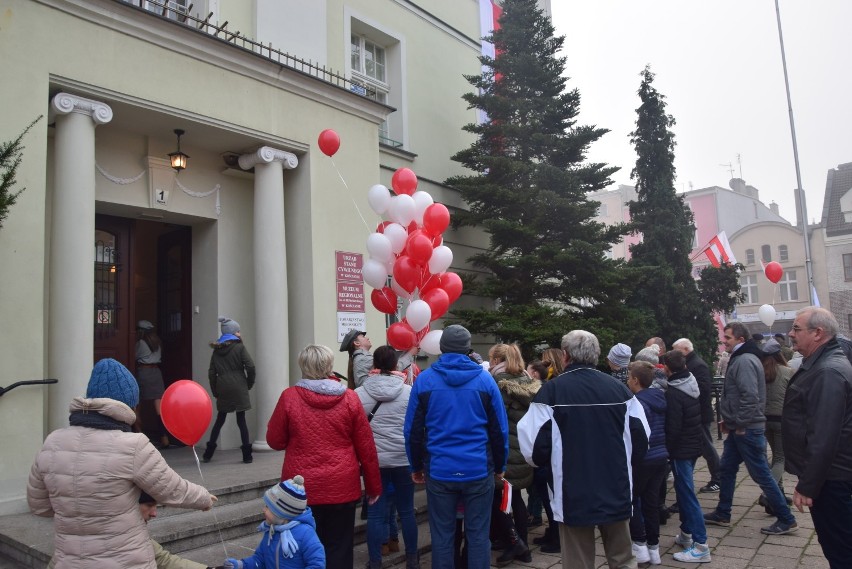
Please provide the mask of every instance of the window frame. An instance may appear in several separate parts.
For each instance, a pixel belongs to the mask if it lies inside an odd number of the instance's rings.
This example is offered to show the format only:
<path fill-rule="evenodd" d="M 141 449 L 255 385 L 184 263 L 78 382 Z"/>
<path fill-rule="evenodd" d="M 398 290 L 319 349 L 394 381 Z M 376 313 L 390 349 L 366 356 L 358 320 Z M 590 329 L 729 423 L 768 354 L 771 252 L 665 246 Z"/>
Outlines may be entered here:
<path fill-rule="evenodd" d="M 787 245 L 783 244 L 778 246 L 779 262 L 787 262 L 789 259 L 789 251 Z"/>
<path fill-rule="evenodd" d="M 763 262 L 766 263 L 772 262 L 772 257 L 771 246 L 767 244 L 761 246 L 761 257 Z"/>
<path fill-rule="evenodd" d="M 753 249 L 746 249 L 745 254 L 746 252 L 746 265 L 754 265 L 755 263 L 755 250 Z"/>
<path fill-rule="evenodd" d="M 759 299 L 758 280 L 756 274 L 744 274 L 740 276 L 740 284 L 742 292 L 746 293 L 746 298 L 743 304 L 758 304 Z M 743 283 L 744 278 L 750 282 Z M 752 295 L 752 290 L 753 292 L 753 298 Z"/>
<path fill-rule="evenodd" d="M 799 300 L 798 293 L 797 270 L 785 270 L 782 274 L 782 278 L 778 281 L 779 289 L 779 294 L 781 302 L 795 302 Z M 795 293 L 795 298 L 790 294 L 791 290 Z"/>
<path fill-rule="evenodd" d="M 847 282 L 852 281 L 852 253 L 842 254 L 843 267 L 844 271 L 844 280 Z"/>

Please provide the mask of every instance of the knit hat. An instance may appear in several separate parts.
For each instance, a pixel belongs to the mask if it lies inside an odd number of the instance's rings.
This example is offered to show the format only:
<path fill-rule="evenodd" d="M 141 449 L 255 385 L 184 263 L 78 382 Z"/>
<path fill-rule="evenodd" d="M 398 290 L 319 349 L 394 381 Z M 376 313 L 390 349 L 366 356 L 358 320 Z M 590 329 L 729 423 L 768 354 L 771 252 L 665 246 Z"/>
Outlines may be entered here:
<path fill-rule="evenodd" d="M 136 407 L 139 401 L 139 389 L 136 380 L 126 367 L 114 359 L 106 358 L 96 363 L 91 374 L 86 393 L 86 398 L 108 398 L 122 402 L 132 408 Z"/>
<path fill-rule="evenodd" d="M 366 334 L 366 332 L 354 329 L 351 329 L 345 336 L 343 340 L 340 345 L 340 352 L 347 352 L 350 348 L 352 344 L 359 335 Z"/>
<path fill-rule="evenodd" d="M 139 329 L 146 330 L 150 330 L 154 328 L 154 326 L 150 321 L 144 320 L 139 320 L 137 324 L 137 328 Z"/>
<path fill-rule="evenodd" d="M 659 352 L 660 348 L 656 344 L 652 344 L 651 346 L 644 348 L 637 353 L 635 357 L 635 361 L 643 361 L 648 362 L 654 365 L 659 364 Z"/>
<path fill-rule="evenodd" d="M 773 338 L 766 341 L 762 347 L 762 353 L 767 356 L 775 354 L 781 352 L 781 347 L 779 343 Z"/>
<path fill-rule="evenodd" d="M 453 353 L 468 354 L 471 349 L 471 334 L 467 329 L 460 325 L 451 325 L 444 329 L 439 342 L 439 347 L 442 353 Z"/>
<path fill-rule="evenodd" d="M 626 367 L 630 362 L 632 351 L 630 347 L 622 343 L 618 343 L 611 348 L 606 358 L 615 365 L 619 367 Z"/>
<path fill-rule="evenodd" d="M 218 320 L 221 324 L 221 331 L 222 335 L 230 334 L 235 335 L 240 331 L 240 326 L 238 322 L 229 318 L 220 316 Z"/>
<path fill-rule="evenodd" d="M 138 502 L 140 504 L 156 504 L 157 500 L 155 499 L 143 490 L 140 495 Z"/>
<path fill-rule="evenodd" d="M 291 519 L 296 517 L 303 513 L 307 507 L 307 503 L 303 477 L 296 474 L 293 478 L 279 483 L 267 490 L 264 496 L 264 502 L 275 518 L 282 519 Z"/>

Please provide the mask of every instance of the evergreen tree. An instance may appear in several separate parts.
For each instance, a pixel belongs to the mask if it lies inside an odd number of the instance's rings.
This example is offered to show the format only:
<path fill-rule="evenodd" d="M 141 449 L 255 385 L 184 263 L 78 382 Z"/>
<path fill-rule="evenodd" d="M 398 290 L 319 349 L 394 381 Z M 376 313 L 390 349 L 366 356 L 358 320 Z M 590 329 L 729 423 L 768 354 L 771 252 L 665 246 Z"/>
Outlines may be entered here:
<path fill-rule="evenodd" d="M 23 192 L 25 188 L 14 191 L 13 189 L 16 183 L 16 172 L 22 161 L 24 147 L 21 143 L 27 132 L 43 117 L 39 116 L 25 128 L 23 132 L 13 141 L 5 143 L 0 143 L 0 229 L 7 217 L 10 209 L 16 202 L 19 195 Z"/>
<path fill-rule="evenodd" d="M 496 58 L 482 56 L 483 74 L 465 77 L 478 91 L 463 95 L 469 106 L 485 112 L 487 121 L 462 127 L 479 138 L 471 146 L 452 156 L 475 174 L 452 177 L 445 182 L 460 191 L 470 210 L 454 214 L 455 225 L 481 227 L 491 239 L 488 249 L 473 256 L 470 261 L 488 275 L 468 283 L 468 291 L 496 300 L 496 308 L 453 311 L 472 332 L 492 334 L 504 341 L 518 341 L 527 357 L 540 344 L 557 345 L 562 335 L 573 328 L 596 324 L 602 345 L 635 324 L 634 314 L 628 316 L 622 301 L 626 275 L 618 270 L 623 263 L 606 258 L 607 251 L 626 233 L 623 226 L 608 227 L 593 221 L 598 204 L 587 199 L 586 193 L 607 187 L 616 168 L 584 161 L 589 146 L 607 132 L 604 128 L 576 125 L 581 96 L 576 89 L 566 90 L 565 59 L 557 56 L 565 37 L 555 37 L 553 25 L 537 6 L 536 0 L 505 0 L 499 28 L 489 37 L 496 49 Z"/>

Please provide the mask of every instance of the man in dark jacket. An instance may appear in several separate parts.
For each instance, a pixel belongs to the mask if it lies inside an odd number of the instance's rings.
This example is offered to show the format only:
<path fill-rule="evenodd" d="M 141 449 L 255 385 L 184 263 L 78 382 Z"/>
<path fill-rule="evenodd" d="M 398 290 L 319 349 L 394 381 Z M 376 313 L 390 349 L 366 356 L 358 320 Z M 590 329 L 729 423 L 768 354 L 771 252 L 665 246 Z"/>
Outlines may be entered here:
<path fill-rule="evenodd" d="M 699 493 L 713 493 L 719 491 L 718 476 L 718 471 L 720 459 L 713 442 L 712 429 L 716 422 L 712 401 L 712 376 L 708 366 L 704 361 L 694 350 L 693 343 L 687 338 L 681 338 L 674 342 L 673 349 L 678 350 L 686 356 L 686 366 L 688 370 L 696 379 L 700 393 L 699 398 L 702 428 L 702 445 L 701 454 L 706 462 L 711 476 L 709 482 L 699 489 Z"/>
<path fill-rule="evenodd" d="M 699 398 L 700 392 L 696 379 L 687 369 L 683 353 L 675 349 L 663 355 L 662 362 L 668 378 L 668 388 L 666 392 L 666 446 L 668 450 L 674 476 L 674 485 L 681 519 L 680 532 L 675 541 L 686 549 L 673 555 L 675 560 L 685 562 L 709 562 L 711 558 L 707 540 L 707 535 L 702 512 L 695 493 L 693 477 L 695 463 L 702 450 L 702 428 Z"/>
<path fill-rule="evenodd" d="M 637 568 L 637 562 L 633 554 L 629 528 L 631 513 L 631 464 L 642 460 L 647 450 L 650 431 L 642 406 L 625 385 L 611 376 L 595 369 L 600 356 L 599 340 L 587 331 L 573 330 L 562 338 L 565 372 L 542 386 L 527 413 L 517 425 L 521 453 L 532 466 L 551 464 L 554 481 L 551 503 L 555 519 L 559 522 L 563 567 L 595 567 L 595 527 L 599 528 L 610 567 Z"/>
<path fill-rule="evenodd" d="M 464 523 L 469 569 L 489 569 L 491 560 L 489 534 L 495 482 L 502 483 L 508 456 L 508 424 L 506 411 L 497 384 L 488 372 L 468 357 L 471 347 L 471 334 L 461 325 L 452 325 L 444 329 L 439 343 L 442 354 L 437 362 L 419 375 L 411 391 L 404 427 L 406 447 L 414 482 L 426 485 L 430 531 L 432 538 L 432 564 L 438 568 L 452 568 L 454 564 L 454 545 L 457 506 L 461 502 L 464 506 Z"/>
<path fill-rule="evenodd" d="M 777 521 L 760 532 L 769 535 L 781 535 L 791 533 L 797 529 L 797 523 L 778 485 L 772 476 L 766 456 L 765 417 L 766 390 L 764 370 L 760 359 L 761 351 L 753 340 L 747 339 L 749 335 L 744 325 L 733 320 L 724 328 L 725 346 L 731 354 L 724 382 L 720 410 L 722 416 L 721 429 L 727 434 L 720 463 L 719 475 L 721 488 L 718 505 L 714 511 L 704 515 L 706 524 L 729 527 L 737 472 L 741 463 L 745 462 L 750 476 L 759 485 L 767 499 L 770 508 L 777 516 Z"/>
<path fill-rule="evenodd" d="M 821 308 L 809 307 L 798 311 L 790 335 L 796 348 L 804 357 L 802 364 L 788 384 L 782 415 L 782 435 L 785 452 L 785 470 L 799 477 L 792 500 L 800 512 L 808 505 L 824 555 L 833 569 L 848 567 L 852 559 L 852 367 L 836 339 L 839 324 L 830 312 Z"/>

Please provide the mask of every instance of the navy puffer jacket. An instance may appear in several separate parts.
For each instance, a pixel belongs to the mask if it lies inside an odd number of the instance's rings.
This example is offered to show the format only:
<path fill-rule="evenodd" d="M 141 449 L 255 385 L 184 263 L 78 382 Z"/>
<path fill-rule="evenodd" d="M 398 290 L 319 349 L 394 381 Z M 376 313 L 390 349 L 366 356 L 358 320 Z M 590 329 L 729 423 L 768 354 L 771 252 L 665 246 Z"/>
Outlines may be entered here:
<path fill-rule="evenodd" d="M 668 452 L 666 446 L 666 411 L 667 407 L 666 394 L 662 389 L 644 389 L 635 394 L 644 409 L 651 433 L 649 440 L 649 447 L 642 463 L 647 465 L 665 463 L 668 458 Z"/>

